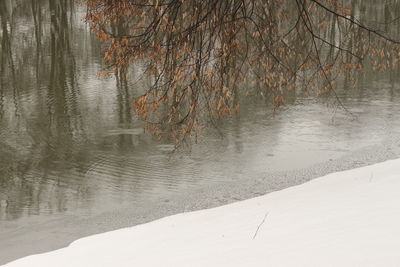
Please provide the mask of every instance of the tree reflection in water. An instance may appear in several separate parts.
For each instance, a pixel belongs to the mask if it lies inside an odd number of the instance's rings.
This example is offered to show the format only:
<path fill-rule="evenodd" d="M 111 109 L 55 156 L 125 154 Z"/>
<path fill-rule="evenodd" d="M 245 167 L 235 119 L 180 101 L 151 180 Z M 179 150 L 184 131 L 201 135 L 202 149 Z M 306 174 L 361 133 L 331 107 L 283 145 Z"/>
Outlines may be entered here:
<path fill-rule="evenodd" d="M 169 144 L 158 147 L 159 143 L 143 132 L 132 111 L 132 99 L 141 92 L 122 78 L 125 73 L 118 73 L 110 79 L 100 79 L 95 75 L 103 68 L 101 56 L 104 52 L 94 36 L 90 34 L 82 19 L 85 13 L 83 6 L 74 6 L 74 1 L 59 0 L 0 1 L 0 221 L 9 221 L 32 214 L 47 214 L 67 211 L 93 205 L 92 200 L 103 204 L 111 198 L 115 201 L 109 205 L 119 205 L 119 198 L 131 200 L 143 192 L 164 186 L 170 188 L 179 184 L 194 183 L 203 178 L 224 179 L 242 171 L 238 166 L 243 162 L 242 155 L 255 155 L 254 162 L 263 158 L 258 149 L 261 143 L 267 145 L 268 157 L 285 146 L 279 142 L 289 137 L 285 127 L 289 127 L 281 120 L 270 120 L 266 118 L 263 100 L 245 99 L 239 97 L 242 111 L 236 118 L 220 123 L 225 136 L 222 142 L 214 132 L 205 134 L 210 144 L 199 148 L 201 156 L 170 161 L 168 153 L 172 148 Z M 384 6 L 376 1 L 361 1 L 352 1 L 354 13 L 365 23 L 377 23 L 392 36 L 399 35 L 400 2 L 394 0 Z M 359 90 L 355 92 L 347 89 L 351 87 L 352 77 L 346 77 L 338 87 L 345 89 L 338 92 L 342 99 L 363 104 L 374 93 L 365 89 L 378 75 L 367 70 L 359 75 Z M 324 138 L 328 127 L 330 136 L 346 136 L 340 129 L 332 129 L 321 123 L 321 127 L 315 130 L 310 146 L 325 140 L 328 147 L 332 142 Z M 389 73 L 391 81 L 389 100 L 393 103 L 399 99 L 396 86 L 399 70 Z M 371 130 L 368 125 L 361 125 L 349 138 L 354 141 L 361 140 L 357 134 L 368 136 Z M 304 100 L 302 88 L 307 85 L 300 85 L 291 95 L 292 101 L 298 103 Z M 333 17 L 325 34 L 333 39 L 338 30 Z M 250 164 L 244 171 L 251 173 L 254 166 Z M 317 116 L 325 110 L 323 105 L 318 108 Z M 300 142 L 298 136 L 292 136 L 292 141 Z M 328 149 L 318 145 L 319 150 Z M 254 90 L 264 90 L 255 86 Z"/>

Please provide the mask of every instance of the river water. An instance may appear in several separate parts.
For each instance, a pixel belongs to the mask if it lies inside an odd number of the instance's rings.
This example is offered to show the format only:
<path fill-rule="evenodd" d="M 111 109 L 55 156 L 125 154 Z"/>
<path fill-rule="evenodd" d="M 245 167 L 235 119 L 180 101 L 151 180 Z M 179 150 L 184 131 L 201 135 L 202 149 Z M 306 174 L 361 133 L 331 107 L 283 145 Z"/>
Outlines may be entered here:
<path fill-rule="evenodd" d="M 264 101 L 243 100 L 240 113 L 221 122 L 220 130 L 208 129 L 201 133 L 198 144 L 193 145 L 190 151 L 171 154 L 174 145 L 160 141 L 145 133 L 134 117 L 131 106 L 135 91 L 133 87 L 117 83 L 114 78 L 100 78 L 96 75 L 103 67 L 101 46 L 82 20 L 85 8 L 73 5 L 73 1 L 1 1 L 0 12 L 1 25 L 0 120 L 0 264 L 27 255 L 59 248 L 80 237 L 148 221 L 179 212 L 215 206 L 295 185 L 332 171 L 343 170 L 400 156 L 400 84 L 399 71 L 360 74 L 360 84 L 357 90 L 339 87 L 339 96 L 351 113 L 328 107 L 324 101 L 312 99 L 298 98 L 295 105 L 288 105 L 274 115 Z"/>

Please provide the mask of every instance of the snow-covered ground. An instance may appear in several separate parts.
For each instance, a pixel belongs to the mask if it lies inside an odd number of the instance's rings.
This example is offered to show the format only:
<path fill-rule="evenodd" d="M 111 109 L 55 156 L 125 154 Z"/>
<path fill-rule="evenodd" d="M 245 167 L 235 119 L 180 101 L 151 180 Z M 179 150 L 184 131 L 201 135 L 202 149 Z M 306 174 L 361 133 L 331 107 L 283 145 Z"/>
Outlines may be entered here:
<path fill-rule="evenodd" d="M 230 266 L 400 266 L 400 159 L 348 171 L 331 174 L 304 184 L 252 199 L 216 208 L 171 216 L 150 223 L 92 236 L 75 241 L 69 247 L 43 254 L 26 257 L 5 265 L 9 267 L 97 267 L 108 266 L 112 267 L 153 266 Z"/>

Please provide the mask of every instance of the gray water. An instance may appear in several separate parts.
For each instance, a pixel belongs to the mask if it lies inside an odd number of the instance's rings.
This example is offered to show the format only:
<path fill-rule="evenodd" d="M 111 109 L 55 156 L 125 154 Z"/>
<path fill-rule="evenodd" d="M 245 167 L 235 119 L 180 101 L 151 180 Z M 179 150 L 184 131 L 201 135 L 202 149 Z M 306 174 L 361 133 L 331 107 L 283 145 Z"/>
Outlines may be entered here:
<path fill-rule="evenodd" d="M 357 90 L 349 89 L 343 84 L 337 93 L 350 112 L 329 107 L 322 100 L 298 98 L 296 105 L 288 105 L 274 115 L 264 101 L 251 99 L 243 100 L 240 113 L 220 122 L 219 129 L 208 129 L 201 133 L 198 144 L 194 144 L 190 151 L 171 154 L 173 144 L 160 141 L 145 133 L 142 127 L 134 118 L 131 105 L 136 92 L 132 86 L 117 83 L 113 77 L 100 78 L 96 75 L 103 68 L 101 47 L 82 20 L 85 8 L 61 1 L 0 1 L 1 46 L 0 97 L 0 264 L 27 255 L 59 248 L 80 237 L 145 222 L 179 212 L 221 205 L 301 183 L 332 171 L 343 170 L 400 156 L 400 80 L 398 70 L 386 73 L 360 73 L 360 84 Z"/>

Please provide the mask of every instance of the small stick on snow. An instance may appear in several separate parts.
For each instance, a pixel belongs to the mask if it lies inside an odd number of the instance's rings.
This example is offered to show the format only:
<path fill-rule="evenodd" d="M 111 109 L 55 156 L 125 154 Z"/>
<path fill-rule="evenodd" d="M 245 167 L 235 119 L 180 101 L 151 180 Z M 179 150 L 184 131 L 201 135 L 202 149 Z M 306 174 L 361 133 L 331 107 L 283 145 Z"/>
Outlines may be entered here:
<path fill-rule="evenodd" d="M 253 241 L 255 239 L 260 228 L 262 226 L 266 219 L 269 213 L 270 212 L 266 212 L 266 213 L 262 221 L 258 226 L 256 231 L 253 237 Z"/>

